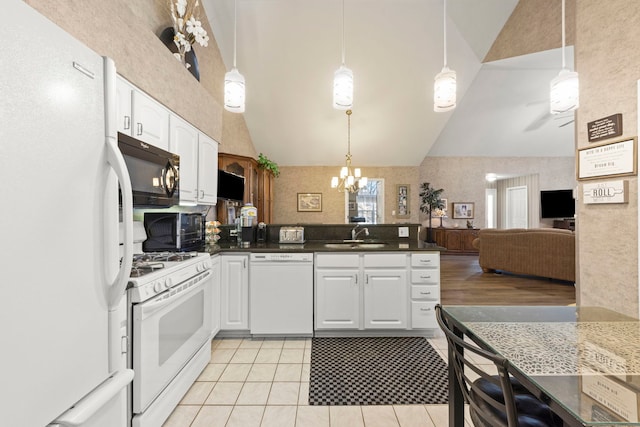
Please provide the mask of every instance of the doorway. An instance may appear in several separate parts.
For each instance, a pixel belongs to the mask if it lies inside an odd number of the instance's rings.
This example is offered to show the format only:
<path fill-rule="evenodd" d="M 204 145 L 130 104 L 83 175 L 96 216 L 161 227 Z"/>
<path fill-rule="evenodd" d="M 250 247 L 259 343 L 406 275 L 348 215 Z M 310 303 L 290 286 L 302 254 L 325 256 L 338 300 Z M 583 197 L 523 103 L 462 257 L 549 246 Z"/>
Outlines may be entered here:
<path fill-rule="evenodd" d="M 506 190 L 506 220 L 507 228 L 528 228 L 528 193 L 527 186 L 519 186 L 515 187 L 508 187 Z"/>

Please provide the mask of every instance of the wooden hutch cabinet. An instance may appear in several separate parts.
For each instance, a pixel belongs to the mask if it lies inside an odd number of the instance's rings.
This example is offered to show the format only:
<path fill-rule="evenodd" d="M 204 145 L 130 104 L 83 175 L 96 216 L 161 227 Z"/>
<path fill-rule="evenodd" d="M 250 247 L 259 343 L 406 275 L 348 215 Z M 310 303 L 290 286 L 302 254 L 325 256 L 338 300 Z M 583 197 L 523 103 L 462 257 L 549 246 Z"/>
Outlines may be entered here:
<path fill-rule="evenodd" d="M 450 228 L 433 228 L 433 233 L 434 239 L 438 245 L 447 248 L 447 253 L 456 254 L 478 254 L 478 249 L 474 248 L 472 244 L 473 240 L 478 237 L 478 229 Z"/>
<path fill-rule="evenodd" d="M 226 171 L 245 177 L 245 181 L 244 198 L 242 204 L 238 203 L 235 216 L 239 215 L 239 209 L 243 204 L 252 203 L 258 209 L 258 222 L 263 222 L 268 223 L 272 221 L 273 201 L 273 173 L 259 168 L 256 160 L 250 157 L 224 153 L 220 153 L 218 159 L 218 167 Z M 217 212 L 217 219 L 224 224 L 229 223 L 228 213 L 229 202 L 218 203 Z"/>

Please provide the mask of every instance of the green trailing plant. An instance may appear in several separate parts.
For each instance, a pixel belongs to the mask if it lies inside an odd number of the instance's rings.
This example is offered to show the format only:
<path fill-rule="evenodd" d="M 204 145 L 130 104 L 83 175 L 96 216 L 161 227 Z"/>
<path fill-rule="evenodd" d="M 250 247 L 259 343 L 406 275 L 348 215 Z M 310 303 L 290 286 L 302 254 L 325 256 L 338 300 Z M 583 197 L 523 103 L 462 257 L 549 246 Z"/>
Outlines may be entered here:
<path fill-rule="evenodd" d="M 440 209 L 444 208 L 444 204 L 440 196 L 444 190 L 442 189 L 435 189 L 430 183 L 426 182 L 421 184 L 420 189 L 421 190 L 419 194 L 421 202 L 420 208 L 421 212 L 427 214 L 429 223 L 427 237 L 427 241 L 431 243 L 433 242 L 432 231 L 432 212 L 436 209 Z"/>
<path fill-rule="evenodd" d="M 274 177 L 278 177 L 280 173 L 278 165 L 274 162 L 270 160 L 262 153 L 260 153 L 258 157 L 258 164 L 260 168 L 268 170 L 273 173 Z"/>

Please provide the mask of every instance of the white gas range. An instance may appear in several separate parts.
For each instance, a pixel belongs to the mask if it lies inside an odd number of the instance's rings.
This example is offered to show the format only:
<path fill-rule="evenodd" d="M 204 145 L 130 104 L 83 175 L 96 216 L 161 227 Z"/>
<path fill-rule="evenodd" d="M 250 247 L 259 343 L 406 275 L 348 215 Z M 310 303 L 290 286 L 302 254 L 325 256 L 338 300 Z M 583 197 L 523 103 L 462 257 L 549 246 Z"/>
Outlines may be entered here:
<path fill-rule="evenodd" d="M 169 252 L 165 253 L 146 253 L 135 256 L 127 293 L 129 316 L 128 326 L 132 344 L 128 364 L 135 372 L 130 401 L 131 427 L 159 426 L 163 423 L 210 360 L 210 339 L 212 327 L 212 283 L 211 260 L 209 254 L 194 252 Z"/>

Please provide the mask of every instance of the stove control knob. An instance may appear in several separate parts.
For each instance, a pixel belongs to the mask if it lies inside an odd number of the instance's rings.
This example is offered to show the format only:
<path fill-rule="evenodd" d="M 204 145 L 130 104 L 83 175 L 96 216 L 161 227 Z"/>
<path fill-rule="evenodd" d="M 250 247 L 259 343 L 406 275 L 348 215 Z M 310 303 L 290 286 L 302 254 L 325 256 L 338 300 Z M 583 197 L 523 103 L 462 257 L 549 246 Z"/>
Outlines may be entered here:
<path fill-rule="evenodd" d="M 162 289 L 162 283 L 160 281 L 153 283 L 153 288 L 155 292 L 160 292 Z"/>
<path fill-rule="evenodd" d="M 167 278 L 164 285 L 166 289 L 170 288 L 172 286 L 173 280 L 171 278 Z"/>

